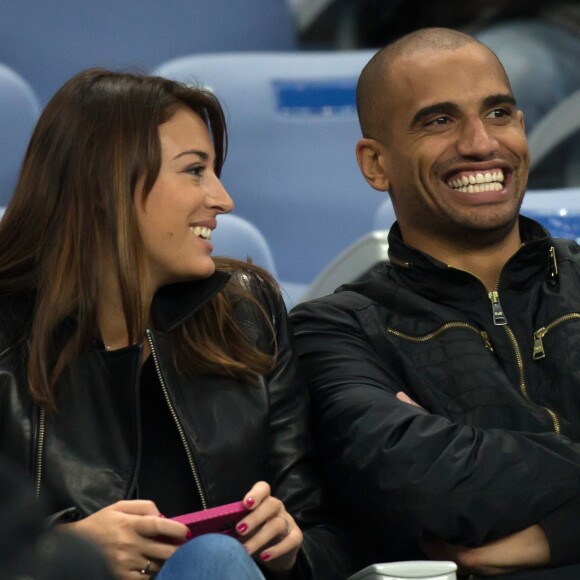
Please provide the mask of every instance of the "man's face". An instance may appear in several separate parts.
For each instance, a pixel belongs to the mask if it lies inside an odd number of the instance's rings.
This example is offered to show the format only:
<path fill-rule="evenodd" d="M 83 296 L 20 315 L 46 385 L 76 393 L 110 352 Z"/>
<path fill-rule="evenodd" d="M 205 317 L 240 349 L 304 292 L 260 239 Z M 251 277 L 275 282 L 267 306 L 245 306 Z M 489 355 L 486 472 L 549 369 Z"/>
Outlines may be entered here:
<path fill-rule="evenodd" d="M 390 105 L 382 135 L 378 136 L 384 152 L 384 165 L 395 210 L 405 241 L 424 250 L 436 239 L 456 242 L 477 240 L 495 242 L 514 231 L 527 180 L 528 166 L 528 152 L 522 114 L 517 109 L 502 69 L 492 54 L 480 44 L 470 44 L 457 49 L 418 53 L 395 60 L 391 76 L 387 79 Z"/>

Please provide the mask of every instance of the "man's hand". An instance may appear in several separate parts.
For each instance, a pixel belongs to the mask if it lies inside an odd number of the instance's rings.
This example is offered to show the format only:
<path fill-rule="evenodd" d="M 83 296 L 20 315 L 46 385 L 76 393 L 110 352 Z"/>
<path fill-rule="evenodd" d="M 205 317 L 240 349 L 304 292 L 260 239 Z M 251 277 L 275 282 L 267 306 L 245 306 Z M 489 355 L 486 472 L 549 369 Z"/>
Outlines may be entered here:
<path fill-rule="evenodd" d="M 550 551 L 547 539 L 540 525 L 533 525 L 519 532 L 474 548 L 453 545 L 440 541 L 425 541 L 421 544 L 425 553 L 429 558 L 451 560 L 457 563 L 460 573 L 474 573 L 491 576 L 521 569 L 541 567 L 550 564 Z"/>

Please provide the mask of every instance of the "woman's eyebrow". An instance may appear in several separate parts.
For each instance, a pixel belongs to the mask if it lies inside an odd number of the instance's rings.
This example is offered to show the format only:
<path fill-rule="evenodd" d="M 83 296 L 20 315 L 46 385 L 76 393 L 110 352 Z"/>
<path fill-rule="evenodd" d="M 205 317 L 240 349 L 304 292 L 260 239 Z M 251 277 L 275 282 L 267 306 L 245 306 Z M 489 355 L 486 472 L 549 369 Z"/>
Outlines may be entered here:
<path fill-rule="evenodd" d="M 204 151 L 198 150 L 188 150 L 180 153 L 173 158 L 173 160 L 174 160 L 187 155 L 195 155 L 200 157 L 204 160 L 207 161 L 210 157 L 208 153 Z"/>

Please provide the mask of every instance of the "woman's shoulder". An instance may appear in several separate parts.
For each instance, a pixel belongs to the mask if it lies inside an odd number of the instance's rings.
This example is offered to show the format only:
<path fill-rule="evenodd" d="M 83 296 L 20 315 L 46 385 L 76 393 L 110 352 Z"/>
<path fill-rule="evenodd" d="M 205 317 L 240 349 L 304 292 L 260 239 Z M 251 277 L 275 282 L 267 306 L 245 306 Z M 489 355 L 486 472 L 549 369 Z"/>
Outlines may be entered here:
<path fill-rule="evenodd" d="M 225 271 L 230 274 L 229 286 L 234 293 L 238 293 L 242 297 L 248 295 L 262 303 L 275 304 L 279 302 L 281 294 L 279 286 L 273 276 L 266 270 L 250 262 L 224 258 L 220 258 L 216 260 L 216 266 L 218 270 Z"/>

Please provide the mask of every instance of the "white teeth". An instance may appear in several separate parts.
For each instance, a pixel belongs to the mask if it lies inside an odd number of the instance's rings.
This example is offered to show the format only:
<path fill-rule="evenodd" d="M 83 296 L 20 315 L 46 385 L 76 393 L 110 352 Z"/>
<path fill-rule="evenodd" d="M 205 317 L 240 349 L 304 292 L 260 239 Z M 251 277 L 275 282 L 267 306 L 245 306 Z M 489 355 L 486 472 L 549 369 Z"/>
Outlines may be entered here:
<path fill-rule="evenodd" d="M 456 188 L 457 191 L 471 193 L 476 193 L 488 191 L 501 191 L 502 187 L 501 183 L 497 182 L 493 182 L 489 183 L 485 183 L 465 186 Z"/>
<path fill-rule="evenodd" d="M 504 176 L 501 170 L 491 172 L 470 174 L 468 175 L 464 174 L 460 177 L 448 180 L 447 185 L 451 188 L 463 192 L 498 191 L 502 189 L 501 183 L 504 181 Z"/>
<path fill-rule="evenodd" d="M 210 240 L 212 231 L 210 228 L 201 226 L 190 226 L 190 228 L 189 228 L 195 236 L 200 237 L 206 240 Z"/>

